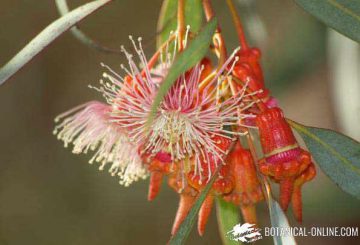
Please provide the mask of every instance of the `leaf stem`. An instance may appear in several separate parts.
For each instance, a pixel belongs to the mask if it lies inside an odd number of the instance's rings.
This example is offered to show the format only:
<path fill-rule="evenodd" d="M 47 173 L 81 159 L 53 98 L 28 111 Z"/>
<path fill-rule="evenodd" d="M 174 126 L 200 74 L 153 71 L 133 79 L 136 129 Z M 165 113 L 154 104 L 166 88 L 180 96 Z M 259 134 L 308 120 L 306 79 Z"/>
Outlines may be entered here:
<path fill-rule="evenodd" d="M 21 50 L 9 61 L 0 69 L 0 86 L 17 72 L 31 60 L 42 51 L 56 39 L 61 35 L 79 22 L 99 9 L 112 1 L 113 0 L 95 0 L 87 3 L 73 10 L 65 15 L 54 21 L 50 24 L 44 29 L 34 38 Z"/>
<path fill-rule="evenodd" d="M 79 40 L 82 43 L 89 47 L 98 51 L 103 52 L 109 54 L 121 54 L 121 50 L 119 49 L 115 49 L 104 46 L 97 41 L 93 39 L 92 39 L 79 29 L 77 25 L 73 27 L 70 30 L 75 38 Z M 70 12 L 68 5 L 66 0 L 55 0 L 55 3 L 57 7 L 58 11 L 61 16 L 63 16 Z"/>
<path fill-rule="evenodd" d="M 249 48 L 247 43 L 243 27 L 241 21 L 240 16 L 239 16 L 235 6 L 233 0 L 226 0 L 226 2 L 228 6 L 234 23 L 237 33 L 239 41 L 243 50 L 247 50 Z"/>

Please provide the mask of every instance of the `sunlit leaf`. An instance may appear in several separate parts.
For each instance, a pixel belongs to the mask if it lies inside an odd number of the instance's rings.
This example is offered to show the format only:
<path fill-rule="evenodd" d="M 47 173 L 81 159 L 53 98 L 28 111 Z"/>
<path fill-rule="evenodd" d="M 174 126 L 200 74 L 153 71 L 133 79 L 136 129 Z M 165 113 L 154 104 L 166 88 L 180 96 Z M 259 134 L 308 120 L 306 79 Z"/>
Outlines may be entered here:
<path fill-rule="evenodd" d="M 206 54 L 209 48 L 210 43 L 212 39 L 213 34 L 217 25 L 216 19 L 215 18 L 210 21 L 196 37 L 192 40 L 190 42 L 184 51 L 178 54 L 169 70 L 167 75 L 163 82 L 162 82 L 158 92 L 154 100 L 148 120 L 147 125 L 150 126 L 156 114 L 157 109 L 166 94 L 178 77 L 185 72 L 197 64 Z"/>
<path fill-rule="evenodd" d="M 233 240 L 230 239 L 226 236 L 227 232 L 231 231 L 235 225 L 240 223 L 239 211 L 239 207 L 238 207 L 231 203 L 225 201 L 220 197 L 218 198 L 217 199 L 217 218 L 219 229 L 220 234 L 223 244 L 224 245 L 237 245 L 242 244 L 241 242 L 237 242 Z"/>
<path fill-rule="evenodd" d="M 170 239 L 169 244 L 170 245 L 180 245 L 185 244 L 185 242 L 189 235 L 196 220 L 197 216 L 198 213 L 201 207 L 201 206 L 209 192 L 214 182 L 217 177 L 217 172 L 219 171 L 216 171 L 216 172 L 212 177 L 205 187 L 201 192 L 195 203 L 180 227 L 176 234 Z"/>
<path fill-rule="evenodd" d="M 57 38 L 66 31 L 86 17 L 106 4 L 113 0 L 98 0 L 83 5 L 79 7 L 60 18 L 55 21 L 48 26 L 41 32 L 10 60 L 5 66 L 1 68 L 0 73 L 0 85 L 4 83 L 8 79 L 18 71 L 25 65 L 33 58 L 43 50 Z"/>
<path fill-rule="evenodd" d="M 358 0 L 299 0 L 295 0 L 300 6 L 330 27 L 331 27 L 343 34 L 356 41 L 360 43 L 360 1 Z"/>
<path fill-rule="evenodd" d="M 346 136 L 331 130 L 305 126 L 293 121 L 288 120 L 290 124 L 302 137 L 316 162 L 325 173 L 344 191 L 360 199 L 360 143 Z"/>
<path fill-rule="evenodd" d="M 76 26 L 75 26 L 70 29 L 70 30 L 74 37 L 80 41 L 82 43 L 93 49 L 103 52 L 108 53 L 115 53 L 119 54 L 121 53 L 120 49 L 118 50 L 106 47 L 102 45 L 88 36 Z M 70 12 L 68 5 L 66 0 L 55 0 L 56 5 L 60 14 L 63 16 Z"/>
<path fill-rule="evenodd" d="M 159 17 L 157 29 L 158 33 L 157 40 L 157 45 L 158 47 L 168 39 L 170 31 L 175 31 L 177 26 L 177 18 L 176 20 L 178 0 L 164 0 L 161 9 Z M 202 7 L 201 0 L 185 0 L 185 23 L 191 27 L 191 31 L 197 33 L 200 29 L 202 24 L 203 18 L 203 11 Z"/>
<path fill-rule="evenodd" d="M 270 187 L 270 186 L 266 181 L 265 185 L 267 197 L 267 202 L 269 210 L 270 218 L 272 227 L 279 227 L 286 229 L 290 229 L 290 226 L 286 216 L 282 209 L 277 201 L 273 199 Z M 274 237 L 273 235 L 274 244 L 277 245 L 296 245 L 296 242 L 294 237 L 289 235 L 290 236 L 283 236 L 275 235 Z"/>

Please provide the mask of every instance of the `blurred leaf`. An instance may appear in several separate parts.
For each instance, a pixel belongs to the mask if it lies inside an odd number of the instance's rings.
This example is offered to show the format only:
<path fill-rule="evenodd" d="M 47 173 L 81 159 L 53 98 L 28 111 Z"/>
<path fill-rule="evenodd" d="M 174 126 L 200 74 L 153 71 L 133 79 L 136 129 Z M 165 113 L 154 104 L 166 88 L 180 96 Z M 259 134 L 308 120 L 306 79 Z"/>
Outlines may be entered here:
<path fill-rule="evenodd" d="M 161 9 L 158 21 L 157 31 L 159 32 L 156 42 L 158 47 L 168 39 L 170 31 L 175 31 L 177 26 L 177 12 L 178 0 L 164 0 Z M 201 0 L 185 0 L 185 23 L 191 27 L 191 31 L 196 33 L 200 30 L 203 18 L 203 13 Z"/>
<path fill-rule="evenodd" d="M 344 191 L 360 199 L 360 143 L 346 136 L 331 130 L 305 126 L 290 120 L 287 120 L 290 124 L 302 137 L 317 163 L 321 168 L 330 178 L 333 181 Z"/>
<path fill-rule="evenodd" d="M 120 50 L 112 49 L 104 46 L 89 37 L 76 26 L 75 26 L 70 29 L 70 30 L 76 39 L 77 39 L 82 43 L 93 49 L 106 53 L 113 53 L 120 54 L 121 52 Z M 68 13 L 70 11 L 66 0 L 55 0 L 59 13 L 63 16 Z"/>
<path fill-rule="evenodd" d="M 282 29 L 281 36 L 271 37 L 272 41 L 268 42 L 269 46 L 264 51 L 264 58 L 263 60 L 265 76 L 267 79 L 267 83 L 272 92 L 275 96 L 287 91 L 292 86 L 305 76 L 308 74 L 319 70 L 319 64 L 325 63 L 326 45 L 326 29 L 324 25 L 310 17 L 305 19 L 301 11 L 294 11 L 294 13 L 286 17 L 286 28 Z M 293 32 L 294 28 L 296 28 L 297 32 Z M 282 45 L 277 45 L 280 41 Z"/>
<path fill-rule="evenodd" d="M 169 245 L 181 245 L 185 244 L 185 242 L 189 235 L 195 222 L 197 215 L 201 207 L 201 206 L 209 192 L 213 184 L 217 177 L 218 171 L 218 169 L 211 178 L 210 180 L 205 187 L 201 192 L 195 203 L 187 216 L 181 225 L 177 233 L 172 237 L 171 238 L 169 242 Z"/>
<path fill-rule="evenodd" d="M 8 79 L 12 76 L 31 60 L 33 58 L 43 50 L 58 37 L 69 29 L 74 25 L 106 4 L 113 0 L 98 0 L 83 5 L 79 7 L 55 21 L 48 26 L 33 39 L 20 51 L 0 70 L 0 85 L 4 83 Z"/>
<path fill-rule="evenodd" d="M 360 43 L 360 1 L 358 0 L 298 0 L 294 0 L 308 12 L 323 22 L 328 26 L 333 28 L 339 32 L 356 41 Z"/>
<path fill-rule="evenodd" d="M 157 94 L 154 100 L 148 120 L 147 125 L 151 125 L 152 122 L 155 117 L 158 107 L 166 94 L 178 77 L 185 72 L 191 68 L 199 62 L 201 58 L 205 56 L 208 50 L 212 37 L 217 25 L 217 21 L 214 17 L 203 29 L 187 46 L 184 51 L 178 54 L 170 68 L 166 77 L 160 86 Z"/>
<path fill-rule="evenodd" d="M 220 235 L 222 239 L 223 245 L 237 245 L 241 244 L 241 242 L 237 242 L 229 239 L 226 235 L 230 230 L 232 230 L 235 225 L 240 223 L 239 210 L 239 208 L 233 204 L 225 201 L 220 197 L 218 197 L 217 200 L 217 218 L 219 229 Z"/>
<path fill-rule="evenodd" d="M 270 186 L 267 182 L 265 182 L 265 186 L 267 197 L 267 202 L 269 210 L 270 215 L 271 225 L 273 227 L 290 228 L 290 227 L 289 223 L 285 214 L 278 203 L 278 202 L 273 199 L 271 191 Z M 277 235 L 273 236 L 274 244 L 277 245 L 296 245 L 295 237 L 291 236 L 275 236 Z"/>

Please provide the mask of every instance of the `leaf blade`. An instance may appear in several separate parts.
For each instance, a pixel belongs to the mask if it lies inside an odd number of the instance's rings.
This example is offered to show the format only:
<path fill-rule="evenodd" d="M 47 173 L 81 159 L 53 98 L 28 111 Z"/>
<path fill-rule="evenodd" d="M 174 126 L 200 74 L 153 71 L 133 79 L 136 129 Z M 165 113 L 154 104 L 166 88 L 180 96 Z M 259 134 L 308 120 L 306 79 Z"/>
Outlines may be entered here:
<path fill-rule="evenodd" d="M 216 202 L 217 206 L 217 216 L 218 224 L 220 235 L 222 239 L 223 245 L 238 245 L 242 244 L 241 242 L 237 242 L 229 239 L 230 238 L 226 237 L 226 233 L 230 231 L 235 225 L 240 223 L 239 209 L 236 206 L 231 203 L 225 201 L 220 197 L 218 197 Z"/>
<path fill-rule="evenodd" d="M 97 0 L 92 2 L 85 4 L 79 7 L 60 18 L 50 24 L 33 39 L 20 51 L 7 63 L 0 69 L 0 86 L 11 77 L 25 65 L 57 38 L 77 23 L 100 8 L 107 4 L 113 0 Z"/>
<path fill-rule="evenodd" d="M 285 214 L 281 208 L 278 202 L 273 199 L 269 183 L 265 182 L 265 188 L 267 196 L 267 203 L 269 210 L 270 215 L 270 219 L 272 227 L 290 228 L 290 227 L 289 223 Z M 296 245 L 295 237 L 291 236 L 283 236 L 275 235 L 274 237 L 273 235 L 274 244 L 277 245 Z"/>
<path fill-rule="evenodd" d="M 360 43 L 360 2 L 356 0 L 319 0 L 315 1 L 311 0 L 295 0 L 298 5 L 299 5 L 308 12 L 329 26 L 346 36 Z"/>
<path fill-rule="evenodd" d="M 288 120 L 290 124 L 302 137 L 317 163 L 327 176 L 341 188 L 345 192 L 360 199 L 360 143 L 347 136 L 341 134 L 331 130 L 305 126 L 293 121 Z"/>
<path fill-rule="evenodd" d="M 212 39 L 212 36 L 215 31 L 217 24 L 216 18 L 213 18 L 203 29 L 188 45 L 186 49 L 182 52 L 178 54 L 169 70 L 169 72 L 160 86 L 157 94 L 154 100 L 152 105 L 150 114 L 148 118 L 147 125 L 151 125 L 152 121 L 154 120 L 157 109 L 163 99 L 168 91 L 179 76 L 192 67 L 202 58 L 206 55 L 209 46 Z"/>

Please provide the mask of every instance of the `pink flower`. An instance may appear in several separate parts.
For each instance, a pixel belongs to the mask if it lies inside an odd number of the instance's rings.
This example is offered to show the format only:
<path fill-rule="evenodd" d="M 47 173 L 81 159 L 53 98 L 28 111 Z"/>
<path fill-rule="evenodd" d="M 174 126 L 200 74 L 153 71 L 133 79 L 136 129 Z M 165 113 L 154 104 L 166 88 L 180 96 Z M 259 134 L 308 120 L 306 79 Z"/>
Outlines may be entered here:
<path fill-rule="evenodd" d="M 133 40 L 134 47 L 140 61 L 141 70 L 136 64 L 132 55 L 122 48 L 129 62 L 129 68 L 121 67 L 128 75 L 123 78 L 108 67 L 110 73 L 105 73 L 104 77 L 112 83 L 102 82 L 103 86 L 99 89 L 104 95 L 112 106 L 111 117 L 113 122 L 126 131 L 130 139 L 137 145 L 142 145 L 141 154 L 154 155 L 163 152 L 170 154 L 173 163 L 181 163 L 180 169 L 185 169 L 184 162 L 190 159 L 194 159 L 195 173 L 201 176 L 203 171 L 201 162 L 208 162 L 210 167 L 210 162 L 217 164 L 224 161 L 223 156 L 228 153 L 217 145 L 218 137 L 233 139 L 241 133 L 228 130 L 233 126 L 239 125 L 240 120 L 254 116 L 249 114 L 242 114 L 243 111 L 251 107 L 255 102 L 247 99 L 252 95 L 245 93 L 246 85 L 240 93 L 226 99 L 222 99 L 222 92 L 227 89 L 222 87 L 225 80 L 229 78 L 230 71 L 224 73 L 225 67 L 238 60 L 232 55 L 220 70 L 212 74 L 209 82 L 201 88 L 203 67 L 200 63 L 192 69 L 179 77 L 166 96 L 158 109 L 155 119 L 149 131 L 147 130 L 146 125 L 153 101 L 159 89 L 159 79 L 165 76 L 160 72 L 166 73 L 172 62 L 171 54 L 166 54 L 156 69 L 150 69 L 140 43 L 137 46 Z M 210 177 L 212 171 L 206 171 Z"/>
<path fill-rule="evenodd" d="M 231 128 L 239 125 L 247 127 L 241 124 L 243 119 L 255 117 L 250 114 L 244 112 L 256 102 L 250 99 L 253 94 L 246 94 L 246 86 L 236 95 L 228 97 L 229 88 L 223 85 L 229 83 L 230 75 L 234 66 L 238 59 L 234 57 L 236 50 L 221 68 L 212 72 L 211 64 L 202 64 L 201 62 L 177 79 L 159 107 L 150 130 L 145 127 L 155 96 L 175 57 L 176 51 L 170 54 L 166 46 L 165 53 L 161 51 L 160 60 L 156 67 L 152 67 L 153 63 L 149 64 L 143 51 L 140 38 L 138 44 L 130 37 L 140 62 L 141 69 L 135 63 L 133 56 L 122 47 L 129 64 L 129 68 L 121 65 L 127 76 L 123 77 L 104 64 L 109 72 L 102 74 L 106 81 L 100 80 L 101 86 L 95 89 L 103 94 L 108 105 L 98 102 L 90 102 L 75 108 L 59 116 L 56 120 L 62 122 L 54 129 L 59 139 L 64 141 L 65 147 L 70 143 L 74 144 L 73 153 L 86 153 L 90 150 L 96 152 L 89 162 L 101 162 L 101 171 L 107 163 L 112 163 L 109 172 L 120 176 L 120 183 L 127 186 L 134 181 L 140 178 L 145 178 L 148 174 L 147 165 L 143 165 L 141 158 L 147 156 L 153 157 L 160 154 L 168 155 L 173 165 L 177 163 L 183 176 L 189 167 L 194 168 L 195 175 L 207 175 L 209 180 L 215 166 L 223 162 L 229 147 L 219 143 L 222 139 L 233 140 L 242 133 Z M 224 68 L 231 67 L 227 72 Z"/>
<path fill-rule="evenodd" d="M 54 132 L 60 140 L 64 141 L 65 148 L 71 143 L 73 144 L 73 153 L 77 154 L 82 153 L 86 153 L 90 150 L 95 152 L 89 163 L 98 162 L 101 164 L 99 169 L 102 171 L 107 163 L 111 163 L 109 171 L 113 176 L 117 174 L 120 178 L 120 184 L 127 186 L 138 179 L 147 177 L 147 171 L 143 166 L 140 158 L 137 152 L 137 147 L 130 143 L 128 138 L 122 129 L 111 121 L 110 113 L 111 109 L 110 106 L 96 101 L 92 101 L 74 108 L 58 116 L 55 121 L 60 123 L 55 128 Z"/>

